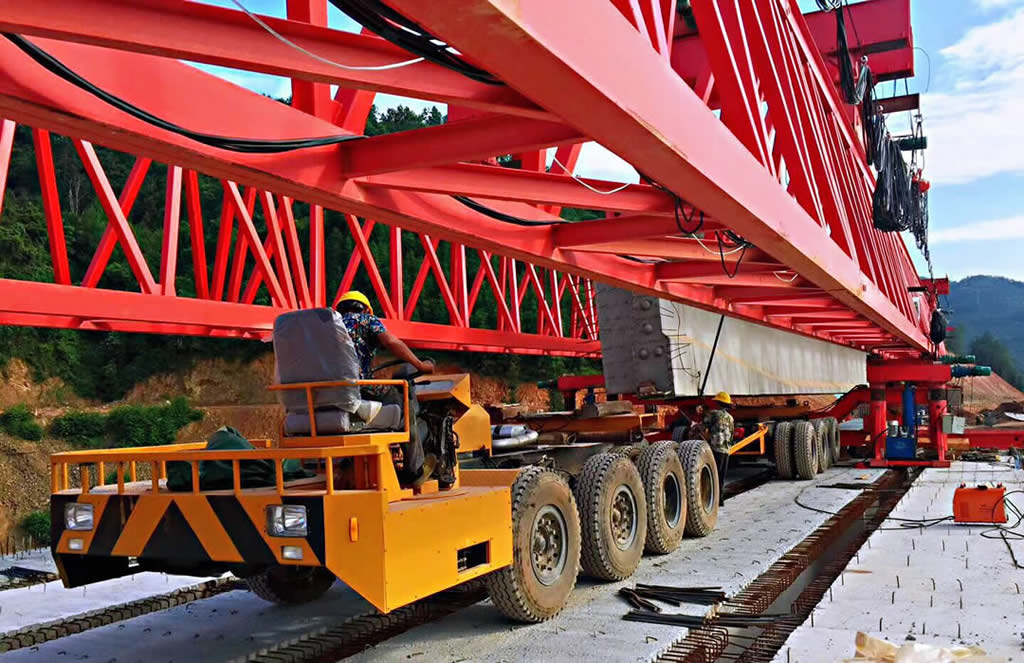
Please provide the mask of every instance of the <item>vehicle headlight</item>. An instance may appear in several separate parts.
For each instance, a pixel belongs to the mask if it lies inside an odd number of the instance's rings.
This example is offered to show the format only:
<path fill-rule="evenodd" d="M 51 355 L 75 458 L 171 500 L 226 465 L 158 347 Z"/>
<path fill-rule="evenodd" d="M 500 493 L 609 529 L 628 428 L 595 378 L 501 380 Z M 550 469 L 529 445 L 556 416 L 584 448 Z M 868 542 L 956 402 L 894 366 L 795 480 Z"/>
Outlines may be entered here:
<path fill-rule="evenodd" d="M 306 507 L 299 505 L 269 505 L 267 509 L 267 531 L 269 535 L 281 537 L 305 537 L 308 532 Z"/>
<path fill-rule="evenodd" d="M 66 503 L 64 512 L 66 529 L 71 530 L 92 530 L 94 526 L 94 509 L 92 504 L 82 503 Z"/>

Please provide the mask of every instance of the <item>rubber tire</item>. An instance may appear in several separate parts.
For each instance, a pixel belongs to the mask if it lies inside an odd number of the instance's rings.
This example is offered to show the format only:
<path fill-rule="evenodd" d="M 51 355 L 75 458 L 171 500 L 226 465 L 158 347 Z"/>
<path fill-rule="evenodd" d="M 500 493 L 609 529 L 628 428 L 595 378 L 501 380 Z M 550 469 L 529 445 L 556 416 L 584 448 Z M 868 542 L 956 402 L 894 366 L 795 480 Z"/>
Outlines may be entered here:
<path fill-rule="evenodd" d="M 817 473 L 818 461 L 818 442 L 814 426 L 808 421 L 799 421 L 794 423 L 793 436 L 793 452 L 797 478 L 805 480 L 813 479 Z"/>
<path fill-rule="evenodd" d="M 828 422 L 829 444 L 831 448 L 831 454 L 830 458 L 833 465 L 837 463 L 841 460 L 841 439 L 838 419 L 831 417 L 825 418 Z"/>
<path fill-rule="evenodd" d="M 641 559 L 646 538 L 647 522 L 647 513 L 644 489 L 638 470 L 629 459 L 621 455 L 602 453 L 588 459 L 576 483 L 575 494 L 582 525 L 581 567 L 584 573 L 594 578 L 613 581 L 622 580 L 633 574 Z M 636 529 L 634 539 L 628 549 L 620 550 L 614 541 L 611 526 L 611 507 L 617 488 L 623 485 L 630 489 L 636 504 Z"/>
<path fill-rule="evenodd" d="M 609 453 L 626 457 L 635 463 L 644 450 L 648 449 L 651 446 L 646 442 L 642 442 L 638 443 L 625 445 L 619 445 L 614 447 L 607 452 Z"/>
<path fill-rule="evenodd" d="M 266 601 L 278 604 L 295 605 L 304 604 L 319 598 L 330 589 L 337 577 L 324 567 L 312 567 L 275 565 L 245 579 L 249 590 Z"/>
<path fill-rule="evenodd" d="M 785 421 L 776 424 L 773 433 L 773 449 L 777 476 L 781 479 L 793 479 L 795 475 L 793 459 L 793 422 Z"/>
<path fill-rule="evenodd" d="M 818 474 L 827 470 L 831 467 L 831 448 L 828 431 L 828 422 L 824 419 L 814 419 L 813 424 L 817 440 L 818 448 L 817 454 L 818 458 Z"/>
<path fill-rule="evenodd" d="M 685 475 L 674 442 L 660 442 L 647 447 L 640 455 L 637 463 L 639 473 L 644 486 L 645 500 L 647 504 L 647 532 L 645 550 L 657 554 L 667 554 L 678 548 L 685 531 L 687 508 Z M 670 524 L 661 505 L 665 503 L 665 482 L 670 475 L 675 477 L 679 502 L 680 516 L 674 527 Z"/>
<path fill-rule="evenodd" d="M 679 444 L 679 455 L 686 479 L 687 503 L 687 514 L 685 532 L 688 536 L 701 537 L 709 535 L 717 525 L 720 491 L 717 463 L 708 443 L 703 440 L 688 440 Z M 711 509 L 706 508 L 701 497 L 700 479 L 705 468 L 709 468 L 712 478 L 712 488 L 713 494 Z"/>
<path fill-rule="evenodd" d="M 511 486 L 513 546 L 513 564 L 486 575 L 484 579 L 491 600 L 501 613 L 514 620 L 529 623 L 538 623 L 554 617 L 563 609 L 576 583 L 579 567 L 581 541 L 580 522 L 574 497 L 565 478 L 552 470 L 536 466 L 523 468 Z M 537 579 L 530 559 L 534 518 L 541 509 L 548 505 L 556 507 L 564 518 L 567 530 L 567 556 L 563 575 L 551 585 L 544 585 Z"/>

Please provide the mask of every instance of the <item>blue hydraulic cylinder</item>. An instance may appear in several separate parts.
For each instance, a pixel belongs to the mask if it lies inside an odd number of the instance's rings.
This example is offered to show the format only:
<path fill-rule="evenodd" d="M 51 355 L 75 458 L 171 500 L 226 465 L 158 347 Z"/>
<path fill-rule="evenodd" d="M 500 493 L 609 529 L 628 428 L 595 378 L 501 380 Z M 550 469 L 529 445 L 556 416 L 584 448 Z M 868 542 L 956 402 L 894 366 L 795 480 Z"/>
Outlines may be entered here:
<path fill-rule="evenodd" d="M 917 410 L 916 397 L 916 386 L 912 384 L 907 383 L 904 389 L 902 402 L 903 408 L 903 423 L 907 436 L 916 439 L 917 421 L 916 414 Z"/>

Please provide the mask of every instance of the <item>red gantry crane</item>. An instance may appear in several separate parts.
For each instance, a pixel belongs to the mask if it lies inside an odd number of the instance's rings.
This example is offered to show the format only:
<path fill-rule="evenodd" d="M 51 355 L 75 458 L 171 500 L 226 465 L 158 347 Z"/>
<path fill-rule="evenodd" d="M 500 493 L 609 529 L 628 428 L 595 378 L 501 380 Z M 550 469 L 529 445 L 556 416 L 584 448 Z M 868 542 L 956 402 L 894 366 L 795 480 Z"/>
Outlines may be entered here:
<path fill-rule="evenodd" d="M 233 9 L 182 0 L 9 0 L 0 4 L 0 196 L 6 177 L 17 122 L 32 128 L 53 266 L 52 283 L 0 278 L 0 324 L 215 336 L 262 337 L 283 310 L 332 304 L 326 275 L 343 273 L 338 294 L 364 269 L 389 328 L 418 347 L 596 356 L 599 352 L 593 280 L 873 353 L 893 363 L 900 380 L 933 379 L 935 282 L 920 279 L 898 230 L 909 227 L 891 202 L 895 172 L 901 193 L 920 203 L 919 173 L 907 169 L 884 128 L 884 113 L 917 108 L 917 95 L 877 99 L 873 84 L 914 74 L 909 0 L 870 0 L 857 4 L 820 0 L 822 11 L 802 15 L 795 0 L 330 0 L 365 28 L 360 35 L 327 28 L 328 0 L 287 0 L 287 19 L 255 15 L 240 0 Z M 70 274 L 49 131 L 70 136 L 110 222 L 85 274 Z M 361 135 L 377 92 L 448 104 L 448 120 L 442 125 L 372 137 Z M 153 161 L 168 163 L 161 264 L 148 264 L 132 232 L 131 208 Z M 638 169 L 642 182 L 630 185 L 574 177 L 581 144 L 595 140 Z M 184 60 L 284 76 L 292 79 L 291 108 L 180 61 Z M 341 211 L 357 247 L 346 264 L 325 264 L 324 208 Z M 124 250 L 139 287 L 133 292 L 97 288 L 115 247 Z M 111 182 L 92 144 L 139 155 L 125 183 Z M 446 325 L 413 318 L 427 281 L 437 286 L 448 312 Z M 198 183 L 203 176 L 221 180 L 224 198 L 219 218 L 203 218 Z M 403 279 L 402 234 L 416 233 L 425 256 L 412 284 Z M 498 324 L 486 329 L 470 324 L 483 290 L 497 302 Z M 558 215 L 563 207 L 603 211 L 604 219 L 567 223 Z M 389 237 L 390 257 L 382 265 L 369 250 L 372 233 Z M 175 274 L 194 269 L 196 296 L 175 293 Z M 538 307 L 536 329 L 523 328 L 523 302 Z M 298 236 L 296 213 L 309 214 L 309 237 Z M 191 242 L 192 265 L 177 262 L 184 241 Z M 449 265 L 438 259 L 439 243 L 450 243 Z M 495 158 L 506 155 L 521 167 L 508 168 Z M 206 238 L 215 234 L 216 250 L 208 256 Z M 254 304 L 259 293 L 269 293 L 270 305 Z"/>

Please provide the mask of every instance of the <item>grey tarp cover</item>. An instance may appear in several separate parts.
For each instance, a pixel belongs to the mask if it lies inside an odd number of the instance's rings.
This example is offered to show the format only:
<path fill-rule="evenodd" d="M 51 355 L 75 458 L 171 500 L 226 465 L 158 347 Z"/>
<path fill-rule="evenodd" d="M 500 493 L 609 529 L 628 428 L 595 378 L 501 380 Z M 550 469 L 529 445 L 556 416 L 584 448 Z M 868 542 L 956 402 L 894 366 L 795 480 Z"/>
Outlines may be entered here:
<path fill-rule="evenodd" d="M 288 312 L 277 317 L 274 323 L 273 340 L 277 369 L 277 378 L 281 384 L 342 380 L 357 380 L 360 376 L 360 367 L 355 347 L 339 313 L 326 307 Z M 335 407 L 350 413 L 356 412 L 360 401 L 359 387 L 352 386 L 318 390 L 314 392 L 314 408 Z M 279 398 L 288 413 L 308 413 L 305 390 L 278 391 Z"/>

